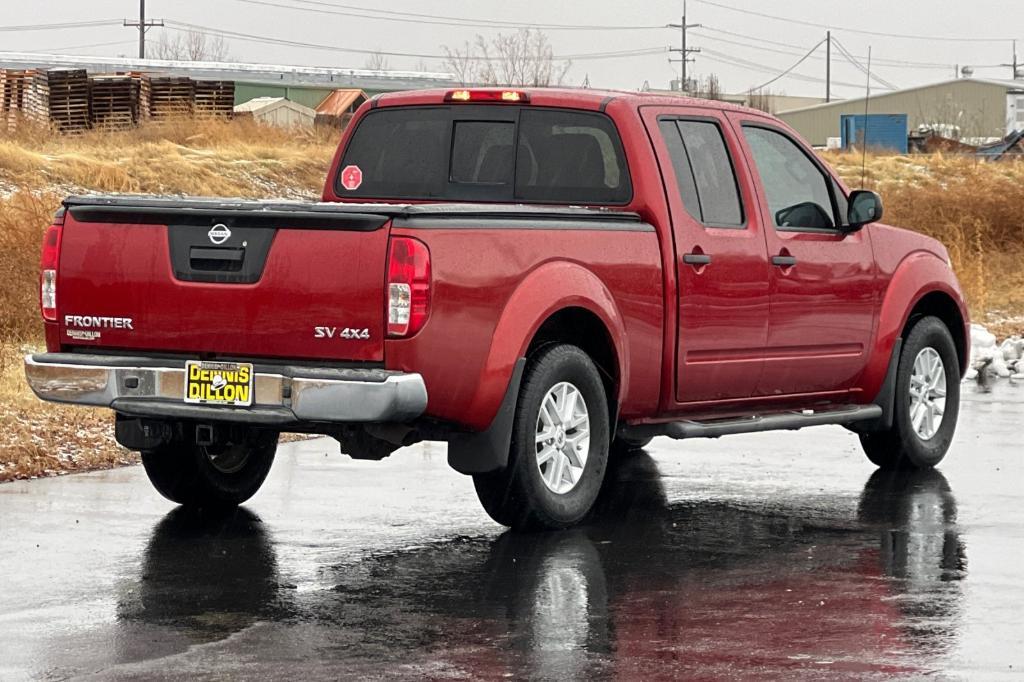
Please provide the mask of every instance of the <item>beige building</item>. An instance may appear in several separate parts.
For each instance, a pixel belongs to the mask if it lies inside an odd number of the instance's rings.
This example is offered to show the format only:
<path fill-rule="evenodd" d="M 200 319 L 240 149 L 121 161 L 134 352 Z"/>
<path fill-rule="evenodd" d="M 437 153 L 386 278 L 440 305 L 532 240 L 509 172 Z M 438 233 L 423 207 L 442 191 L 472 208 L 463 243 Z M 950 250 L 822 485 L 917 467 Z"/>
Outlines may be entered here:
<path fill-rule="evenodd" d="M 755 108 L 766 109 L 768 113 L 777 115 L 781 112 L 818 105 L 825 102 L 824 97 L 813 97 L 767 93 L 760 95 L 747 93 L 743 98 L 742 105 Z M 767 107 L 760 106 L 763 102 Z"/>
<path fill-rule="evenodd" d="M 783 111 L 815 105 L 825 101 L 823 97 L 795 96 L 767 92 L 763 94 L 748 93 L 736 94 L 720 94 L 719 101 L 763 110 L 773 114 Z M 690 93 L 677 90 L 660 90 L 647 88 L 645 92 L 668 96 L 691 97 Z"/>
<path fill-rule="evenodd" d="M 1024 129 L 1024 81 L 1006 81 L 970 78 L 964 78 L 929 85 L 872 95 L 868 104 L 868 113 L 881 114 L 907 114 L 910 132 L 924 125 L 939 128 L 948 136 L 966 138 L 1000 138 L 1017 129 Z M 864 97 L 782 111 L 777 115 L 815 146 L 826 146 L 828 138 L 840 138 L 840 117 L 845 114 L 865 114 Z"/>

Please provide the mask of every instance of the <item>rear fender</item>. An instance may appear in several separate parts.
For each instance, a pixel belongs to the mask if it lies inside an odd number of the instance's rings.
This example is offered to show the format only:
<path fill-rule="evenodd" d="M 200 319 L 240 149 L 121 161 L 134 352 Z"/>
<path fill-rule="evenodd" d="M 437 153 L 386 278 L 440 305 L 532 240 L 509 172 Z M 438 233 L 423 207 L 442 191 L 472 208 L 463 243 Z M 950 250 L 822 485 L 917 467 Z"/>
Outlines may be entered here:
<path fill-rule="evenodd" d="M 449 444 L 449 461 L 458 470 L 468 473 L 482 473 L 506 466 L 512 426 L 510 414 L 514 413 L 518 389 L 527 350 L 540 327 L 552 315 L 566 308 L 582 308 L 594 314 L 605 325 L 613 344 L 619 370 L 618 401 L 622 398 L 629 378 L 628 344 L 622 318 L 610 292 L 597 276 L 580 265 L 565 260 L 546 264 L 532 271 L 519 285 L 507 302 L 496 326 L 473 401 L 480 414 L 492 416 L 487 423 L 471 425 L 486 435 L 486 439 L 454 437 Z"/>
<path fill-rule="evenodd" d="M 905 258 L 899 265 L 891 278 L 880 308 L 877 331 L 870 361 L 861 383 L 864 395 L 873 398 L 879 394 L 885 381 L 895 343 L 900 337 L 915 306 L 928 294 L 939 292 L 946 294 L 955 302 L 966 328 L 960 332 L 969 340 L 969 333 L 966 327 L 969 318 L 964 304 L 961 290 L 954 274 L 948 264 L 931 252 L 917 250 Z"/>
<path fill-rule="evenodd" d="M 489 407 L 483 413 L 492 414 L 496 411 L 516 361 L 524 356 L 537 331 L 549 317 L 561 310 L 574 307 L 587 310 L 599 318 L 605 326 L 613 343 L 620 374 L 617 399 L 621 398 L 628 383 L 629 371 L 628 342 L 622 317 L 609 290 L 597 276 L 579 264 L 566 261 L 549 262 L 534 270 L 523 280 L 509 299 L 497 323 L 474 402 Z"/>

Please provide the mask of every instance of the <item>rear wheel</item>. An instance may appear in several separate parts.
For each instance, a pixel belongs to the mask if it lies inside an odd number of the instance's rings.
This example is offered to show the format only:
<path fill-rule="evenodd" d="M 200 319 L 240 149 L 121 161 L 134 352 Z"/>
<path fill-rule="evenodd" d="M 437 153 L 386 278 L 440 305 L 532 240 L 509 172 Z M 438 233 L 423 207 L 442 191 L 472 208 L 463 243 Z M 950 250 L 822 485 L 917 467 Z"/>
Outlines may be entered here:
<path fill-rule="evenodd" d="M 901 350 L 896 381 L 893 426 L 887 431 L 861 434 L 861 443 L 870 461 L 883 469 L 917 469 L 934 467 L 943 459 L 951 443 L 958 417 L 960 379 L 958 358 L 952 336 L 943 322 L 936 317 L 924 317 L 913 326 Z"/>
<path fill-rule="evenodd" d="M 605 390 L 595 365 L 580 348 L 569 345 L 556 345 L 540 351 L 527 367 L 518 399 L 508 464 L 500 471 L 474 476 L 474 485 L 484 509 L 498 523 L 518 529 L 553 529 L 569 527 L 581 521 L 590 513 L 601 487 L 607 466 L 610 428 Z"/>
<path fill-rule="evenodd" d="M 151 482 L 160 494 L 173 502 L 190 507 L 219 508 L 236 506 L 253 496 L 258 490 L 268 474 L 276 452 L 278 434 L 273 432 L 249 430 L 236 442 L 205 446 L 177 440 L 141 453 L 144 467 Z"/>

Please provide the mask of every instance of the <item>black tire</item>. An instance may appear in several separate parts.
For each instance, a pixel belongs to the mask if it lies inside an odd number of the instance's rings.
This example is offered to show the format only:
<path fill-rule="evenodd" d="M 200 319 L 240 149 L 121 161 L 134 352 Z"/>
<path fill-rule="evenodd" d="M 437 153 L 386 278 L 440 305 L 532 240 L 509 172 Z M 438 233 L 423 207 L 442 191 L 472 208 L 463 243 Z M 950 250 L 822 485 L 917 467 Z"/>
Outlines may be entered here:
<path fill-rule="evenodd" d="M 943 322 L 935 317 L 923 317 L 913 326 L 904 343 L 900 355 L 895 390 L 893 427 L 888 431 L 865 433 L 860 436 L 862 446 L 869 460 L 878 467 L 887 470 L 932 468 L 943 459 L 951 444 L 957 423 L 960 395 L 960 376 L 959 363 L 954 343 L 950 332 Z M 916 432 L 911 419 L 911 378 L 916 357 L 926 348 L 933 348 L 941 359 L 946 379 L 945 409 L 940 425 L 934 435 L 926 440 Z"/>
<path fill-rule="evenodd" d="M 627 455 L 638 452 L 644 449 L 653 441 L 653 437 L 643 438 L 631 438 L 617 435 L 611 445 L 611 449 L 612 455 L 617 456 Z"/>
<path fill-rule="evenodd" d="M 590 512 L 601 489 L 608 461 L 610 430 L 606 393 L 596 366 L 582 350 L 573 345 L 558 345 L 544 348 L 532 358 L 526 369 L 517 402 L 508 465 L 500 471 L 474 476 L 474 484 L 478 497 L 486 512 L 498 523 L 518 530 L 567 528 L 584 520 Z M 562 382 L 568 382 L 578 390 L 584 401 L 589 419 L 590 433 L 588 455 L 574 487 L 561 494 L 552 491 L 543 480 L 536 452 L 537 426 L 542 402 L 550 390 Z"/>
<path fill-rule="evenodd" d="M 248 432 L 240 442 L 216 446 L 201 446 L 176 440 L 152 450 L 143 451 L 141 455 L 143 464 L 150 481 L 159 493 L 173 502 L 188 507 L 213 509 L 237 506 L 251 497 L 258 491 L 270 470 L 276 452 L 278 433 L 253 430 Z"/>

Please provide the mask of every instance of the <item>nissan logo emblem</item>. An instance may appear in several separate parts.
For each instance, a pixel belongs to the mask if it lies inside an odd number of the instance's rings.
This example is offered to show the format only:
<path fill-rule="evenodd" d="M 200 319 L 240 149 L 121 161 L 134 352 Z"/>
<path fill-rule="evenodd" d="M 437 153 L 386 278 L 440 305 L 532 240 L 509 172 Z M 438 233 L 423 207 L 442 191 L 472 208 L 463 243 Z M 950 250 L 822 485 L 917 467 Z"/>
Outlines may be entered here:
<path fill-rule="evenodd" d="M 218 245 L 222 244 L 230 238 L 232 233 L 226 225 L 222 224 L 217 224 L 212 227 L 208 233 L 208 237 L 213 244 Z"/>

